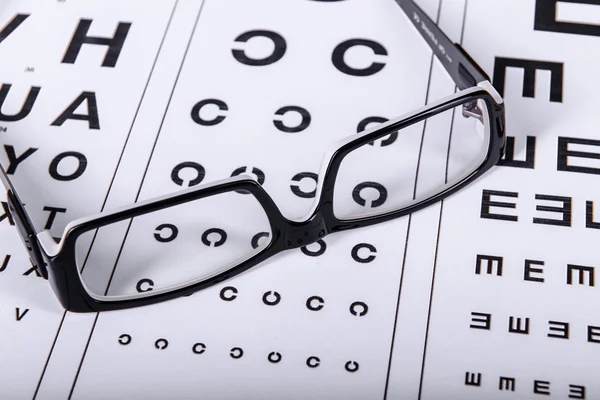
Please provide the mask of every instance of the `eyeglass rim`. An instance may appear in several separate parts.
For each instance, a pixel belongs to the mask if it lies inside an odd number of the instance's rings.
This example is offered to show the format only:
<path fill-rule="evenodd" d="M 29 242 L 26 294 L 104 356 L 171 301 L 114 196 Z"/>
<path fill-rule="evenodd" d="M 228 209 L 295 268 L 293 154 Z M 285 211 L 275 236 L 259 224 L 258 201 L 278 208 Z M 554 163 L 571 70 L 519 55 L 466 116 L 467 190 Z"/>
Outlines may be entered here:
<path fill-rule="evenodd" d="M 253 175 L 241 174 L 236 176 L 202 184 L 186 189 L 141 201 L 110 210 L 100 212 L 76 219 L 67 224 L 58 244 L 46 229 L 36 234 L 45 254 L 50 257 L 58 255 L 64 245 L 66 238 L 83 228 L 93 225 L 97 228 L 118 222 L 131 217 L 131 211 L 136 210 L 140 211 L 138 216 L 161 209 L 167 204 L 171 206 L 181 203 L 202 198 L 204 193 L 218 190 L 222 187 L 250 181 L 257 182 Z M 342 139 L 332 145 L 323 158 L 318 176 L 325 177 L 330 175 L 335 159 L 344 157 L 350 152 L 368 143 L 379 139 L 405 127 L 413 124 L 464 102 L 469 99 L 475 99 L 479 95 L 489 95 L 499 107 L 503 103 L 501 98 L 489 82 L 484 82 L 476 87 L 468 88 L 381 124 L 375 127 Z M 326 179 L 322 179 L 317 182 L 315 201 L 310 210 L 302 217 L 290 221 L 298 223 L 303 223 L 314 215 L 320 204 L 329 200 L 324 193 Z"/>
<path fill-rule="evenodd" d="M 495 165 L 503 153 L 504 145 L 504 131 L 498 129 L 504 122 L 496 120 L 503 117 L 503 106 L 495 101 L 493 95 L 484 85 L 464 90 L 435 103 L 393 120 L 383 126 L 360 133 L 342 141 L 337 146 L 323 162 L 324 178 L 320 180 L 316 204 L 309 218 L 303 221 L 293 221 L 285 218 L 272 198 L 254 177 L 242 175 L 190 188 L 185 190 L 155 198 L 76 220 L 68 225 L 61 241 L 57 244 L 47 231 L 40 232 L 37 237 L 43 252 L 50 261 L 50 270 L 60 270 L 67 274 L 64 278 L 63 288 L 57 287 L 67 308 L 75 312 L 103 311 L 135 307 L 159 302 L 173 298 L 188 295 L 229 279 L 251 268 L 282 251 L 302 246 L 293 242 L 296 236 L 292 233 L 306 226 L 322 226 L 326 234 L 363 227 L 401 217 L 438 202 L 469 184 Z M 86 289 L 75 261 L 75 244 L 78 237 L 85 232 L 172 206 L 221 193 L 240 190 L 247 191 L 257 199 L 268 217 L 272 235 L 271 240 L 264 248 L 245 261 L 232 266 L 226 271 L 209 279 L 196 282 L 185 282 L 169 291 L 146 292 L 132 295 L 118 296 L 99 296 L 91 293 Z M 333 183 L 336 178 L 336 168 L 353 148 L 388 135 L 392 130 L 399 129 L 405 124 L 412 124 L 421 119 L 463 103 L 471 99 L 484 99 L 488 105 L 492 122 L 488 152 L 485 160 L 476 170 L 462 181 L 444 191 L 411 206 L 373 217 L 353 220 L 343 220 L 336 217 L 333 211 L 332 196 Z"/>
<path fill-rule="evenodd" d="M 0 164 L 0 179 L 9 193 L 9 207 L 14 215 L 16 224 L 34 265 L 49 281 L 63 307 L 74 312 L 102 311 L 135 307 L 159 302 L 186 295 L 221 282 L 250 268 L 281 251 L 292 247 L 282 244 L 282 227 L 298 227 L 317 216 L 326 216 L 329 221 L 320 221 L 331 229 L 329 233 L 379 223 L 411 213 L 437 202 L 461 189 L 483 174 L 498 162 L 504 152 L 505 142 L 504 104 L 502 98 L 489 82 L 489 77 L 458 44 L 452 43 L 433 21 L 411 0 L 395 0 L 419 32 L 460 90 L 455 94 L 371 129 L 349 137 L 337 143 L 324 159 L 321 169 L 322 180 L 317 186 L 317 200 L 303 221 L 286 219 L 262 186 L 251 177 L 242 175 L 207 184 L 82 218 L 76 220 L 67 225 L 58 244 L 47 230 L 36 233 L 28 215 L 5 171 Z M 101 224 L 113 223 L 162 208 L 167 204 L 182 202 L 220 190 L 241 190 L 250 191 L 267 211 L 273 232 L 281 231 L 264 250 L 221 276 L 170 292 L 144 296 L 135 295 L 133 299 L 118 301 L 100 301 L 93 298 L 84 287 L 74 258 L 75 240 L 81 233 Z M 331 169 L 340 163 L 350 148 L 384 137 L 407 121 L 416 119 L 461 99 L 482 96 L 489 107 L 492 131 L 487 157 L 479 168 L 462 181 L 433 197 L 409 207 L 371 218 L 355 220 L 338 220 L 332 210 L 333 186 L 336 176 Z"/>

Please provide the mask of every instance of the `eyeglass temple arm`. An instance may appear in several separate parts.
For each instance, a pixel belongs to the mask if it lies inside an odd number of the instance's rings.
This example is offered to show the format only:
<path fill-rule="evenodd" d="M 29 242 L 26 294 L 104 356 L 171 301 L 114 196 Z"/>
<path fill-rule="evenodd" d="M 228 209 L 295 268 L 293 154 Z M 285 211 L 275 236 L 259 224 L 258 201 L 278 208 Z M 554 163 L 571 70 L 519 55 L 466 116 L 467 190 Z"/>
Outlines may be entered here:
<path fill-rule="evenodd" d="M 30 260 L 32 264 L 37 270 L 43 278 L 48 279 L 47 272 L 36 238 L 36 231 L 24 207 L 24 203 L 20 200 L 14 187 L 2 165 L 0 165 L 0 180 L 7 191 L 7 200 L 12 219 L 24 244 L 28 251 Z"/>
<path fill-rule="evenodd" d="M 460 45 L 451 41 L 442 31 L 413 0 L 395 0 L 405 13 L 432 50 L 456 84 L 460 90 L 475 86 L 481 82 L 490 80 L 489 76 L 483 70 L 464 50 Z"/>

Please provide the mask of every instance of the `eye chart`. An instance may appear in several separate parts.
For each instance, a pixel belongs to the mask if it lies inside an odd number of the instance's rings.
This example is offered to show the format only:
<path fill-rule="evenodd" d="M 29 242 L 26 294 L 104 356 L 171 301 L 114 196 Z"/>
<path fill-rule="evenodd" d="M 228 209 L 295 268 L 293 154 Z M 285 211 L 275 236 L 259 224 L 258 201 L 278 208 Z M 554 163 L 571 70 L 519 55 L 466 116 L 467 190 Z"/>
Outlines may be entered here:
<path fill-rule="evenodd" d="M 284 253 L 231 280 L 187 297 L 138 309 L 92 314 L 64 313 L 47 282 L 33 272 L 3 202 L 0 219 L 0 381 L 1 398 L 71 399 L 144 398 L 452 399 L 507 398 L 600 398 L 598 379 L 600 331 L 595 284 L 599 219 L 594 213 L 600 142 L 594 88 L 600 84 L 600 2 L 596 0 L 421 0 L 417 3 L 486 70 L 506 102 L 508 145 L 502 164 L 455 196 L 415 214 L 385 224 L 332 235 L 306 247 Z M 243 173 L 255 176 L 288 218 L 300 218 L 311 208 L 321 160 L 335 141 L 454 93 L 454 84 L 394 0 L 203 0 L 168 0 L 151 5 L 141 0 L 91 2 L 26 0 L 5 2 L 0 10 L 0 82 L 0 156 L 38 230 L 48 229 L 58 238 L 69 220 Z M 137 281 L 137 291 L 153 290 L 152 278 Z M 224 232 L 205 234 L 209 246 L 223 239 Z M 382 149 L 399 139 L 393 135 L 373 144 Z M 420 163 L 437 162 L 425 152 Z M 378 195 L 365 191 L 365 204 Z"/>

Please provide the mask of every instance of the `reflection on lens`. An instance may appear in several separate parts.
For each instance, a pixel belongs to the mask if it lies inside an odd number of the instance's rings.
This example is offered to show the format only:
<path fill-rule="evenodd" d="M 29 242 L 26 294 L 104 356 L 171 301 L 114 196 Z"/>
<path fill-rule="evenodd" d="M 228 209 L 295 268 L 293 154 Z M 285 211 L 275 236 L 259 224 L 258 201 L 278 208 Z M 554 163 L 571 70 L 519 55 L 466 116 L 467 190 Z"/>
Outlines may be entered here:
<path fill-rule="evenodd" d="M 348 154 L 341 163 L 334 187 L 334 213 L 338 219 L 354 219 L 375 216 L 407 207 L 412 203 L 428 199 L 459 182 L 476 170 L 485 160 L 489 146 L 488 111 L 484 100 L 472 100 L 400 130 L 394 138 L 393 142 L 378 146 L 368 143 Z"/>
<path fill-rule="evenodd" d="M 265 212 L 257 200 L 251 195 L 242 195 L 232 191 L 164 209 L 113 224 L 82 234 L 76 241 L 76 259 L 85 287 L 93 297 L 107 296 L 108 301 L 119 296 L 139 296 L 158 293 L 206 280 L 230 269 L 263 250 L 271 241 L 270 224 Z"/>

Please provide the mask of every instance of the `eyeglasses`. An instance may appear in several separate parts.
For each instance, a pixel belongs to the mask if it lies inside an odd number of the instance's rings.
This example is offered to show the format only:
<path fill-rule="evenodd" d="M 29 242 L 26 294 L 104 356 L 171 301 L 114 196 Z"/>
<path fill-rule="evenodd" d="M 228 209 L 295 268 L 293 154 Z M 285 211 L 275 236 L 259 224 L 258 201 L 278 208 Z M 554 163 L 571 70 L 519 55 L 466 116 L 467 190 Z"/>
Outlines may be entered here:
<path fill-rule="evenodd" d="M 146 305 L 190 294 L 233 277 L 282 251 L 309 245 L 332 233 L 371 225 L 407 215 L 441 200 L 470 184 L 497 163 L 504 152 L 505 142 L 504 104 L 485 73 L 458 44 L 454 44 L 412 0 L 396 0 L 460 90 L 448 98 L 342 140 L 324 159 L 317 184 L 315 204 L 304 219 L 290 220 L 284 217 L 272 199 L 256 180 L 242 175 L 145 201 L 70 222 L 58 243 L 47 230 L 37 233 L 5 170 L 0 166 L 0 177 L 7 190 L 8 207 L 34 267 L 49 282 L 65 309 L 75 312 L 105 311 Z M 426 153 L 432 162 L 420 163 L 420 155 Z M 377 139 L 383 139 L 385 146 L 374 146 Z"/>

